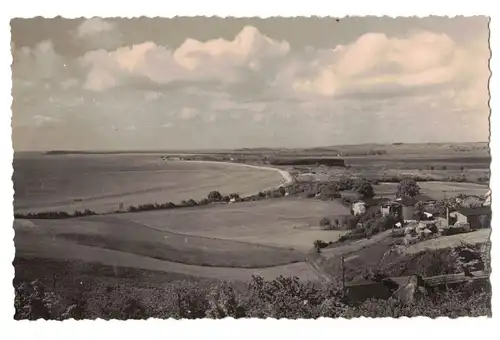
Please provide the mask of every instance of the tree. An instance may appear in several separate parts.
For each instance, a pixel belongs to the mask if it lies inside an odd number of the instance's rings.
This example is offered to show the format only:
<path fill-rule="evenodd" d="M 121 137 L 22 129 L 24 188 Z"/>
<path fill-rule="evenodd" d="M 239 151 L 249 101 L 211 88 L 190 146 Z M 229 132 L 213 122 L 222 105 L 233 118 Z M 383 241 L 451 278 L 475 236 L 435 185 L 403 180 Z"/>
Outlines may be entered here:
<path fill-rule="evenodd" d="M 412 198 L 420 194 L 420 188 L 416 181 L 412 179 L 404 179 L 398 184 L 396 196 L 399 197 L 408 197 Z"/>
<path fill-rule="evenodd" d="M 282 197 L 283 196 L 286 194 L 286 189 L 284 187 L 280 186 L 278 190 Z"/>
<path fill-rule="evenodd" d="M 207 199 L 212 202 L 217 202 L 222 200 L 222 195 L 217 191 L 213 191 L 209 193 Z"/>
<path fill-rule="evenodd" d="M 188 206 L 195 206 L 199 204 L 195 201 L 196 200 L 191 199 L 190 199 L 186 202 Z"/>
<path fill-rule="evenodd" d="M 356 187 L 356 191 L 364 197 L 362 198 L 372 198 L 375 196 L 374 189 L 372 185 L 369 181 L 365 180 L 361 181 L 363 182 L 358 183 Z"/>

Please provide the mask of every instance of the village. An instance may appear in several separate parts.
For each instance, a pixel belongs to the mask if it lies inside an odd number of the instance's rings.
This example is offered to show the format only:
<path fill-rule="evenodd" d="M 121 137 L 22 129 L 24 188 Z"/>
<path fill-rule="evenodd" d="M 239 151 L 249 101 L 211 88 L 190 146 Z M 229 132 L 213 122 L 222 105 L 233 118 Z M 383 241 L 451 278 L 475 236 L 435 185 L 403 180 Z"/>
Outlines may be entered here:
<path fill-rule="evenodd" d="M 386 216 L 393 215 L 398 221 L 393 226 L 394 235 L 405 235 L 405 244 L 413 244 L 420 240 L 443 235 L 452 235 L 469 232 L 474 230 L 490 228 L 491 214 L 491 190 L 483 197 L 470 196 L 461 198 L 457 197 L 450 199 L 449 204 L 445 208 L 443 213 L 436 210 L 437 200 L 427 195 L 421 194 L 411 197 L 399 197 L 393 200 L 386 198 L 375 199 L 373 198 L 359 199 L 352 204 L 353 215 L 357 216 L 374 211 Z"/>

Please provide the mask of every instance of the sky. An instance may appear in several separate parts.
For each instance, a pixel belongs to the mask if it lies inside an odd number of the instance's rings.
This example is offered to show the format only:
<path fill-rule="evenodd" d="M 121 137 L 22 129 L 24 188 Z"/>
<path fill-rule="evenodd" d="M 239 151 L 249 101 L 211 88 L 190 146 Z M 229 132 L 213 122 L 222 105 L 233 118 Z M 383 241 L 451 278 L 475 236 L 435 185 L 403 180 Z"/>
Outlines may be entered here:
<path fill-rule="evenodd" d="M 123 19 L 111 18 L 72 19 L 54 18 L 15 19 L 11 22 L 13 63 L 12 145 L 16 151 L 69 150 L 146 150 L 275 147 L 293 148 L 349 144 L 406 142 L 411 143 L 489 141 L 489 33 L 487 17 L 462 17 L 394 18 L 384 17 L 311 18 L 230 19 L 197 17 L 168 19 L 156 18 Z"/>

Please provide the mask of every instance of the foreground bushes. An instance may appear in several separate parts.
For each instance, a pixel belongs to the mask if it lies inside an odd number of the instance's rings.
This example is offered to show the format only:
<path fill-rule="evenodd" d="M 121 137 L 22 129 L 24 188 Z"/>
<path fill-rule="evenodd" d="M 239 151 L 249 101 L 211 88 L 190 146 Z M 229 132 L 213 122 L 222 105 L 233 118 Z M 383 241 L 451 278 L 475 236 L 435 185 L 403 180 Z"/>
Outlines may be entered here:
<path fill-rule="evenodd" d="M 163 288 L 145 293 L 139 289 L 123 288 L 120 284 L 93 287 L 89 289 L 84 284 L 65 296 L 60 291 L 48 293 L 39 281 L 27 282 L 16 285 L 15 310 L 15 320 L 24 319 L 35 320 L 40 318 L 61 320 L 69 318 L 80 319 L 142 319 L 150 317 L 158 318 L 195 319 L 208 317 L 216 319 L 228 317 L 237 318 L 251 317 L 256 318 L 286 318 L 290 319 L 328 317 L 360 317 L 439 316 L 472 316 L 491 315 L 491 292 L 485 288 L 472 290 L 464 289 L 438 293 L 421 297 L 410 304 L 406 304 L 393 300 L 369 300 L 359 305 L 350 305 L 342 296 L 336 286 L 300 282 L 297 278 L 283 277 L 268 281 L 260 277 L 253 277 L 244 290 L 239 291 L 231 283 L 223 282 L 207 287 L 191 282 L 179 282 L 163 285 Z"/>
<path fill-rule="evenodd" d="M 360 305 L 346 310 L 344 317 L 348 318 L 357 317 L 392 317 L 396 318 L 403 317 L 412 317 L 425 316 L 435 318 L 445 316 L 453 318 L 462 317 L 472 317 L 487 316 L 491 317 L 491 292 L 485 289 L 473 293 L 458 290 L 443 292 L 422 298 L 418 299 L 412 304 L 405 305 L 392 300 L 376 300 L 374 299 L 366 301 Z"/>

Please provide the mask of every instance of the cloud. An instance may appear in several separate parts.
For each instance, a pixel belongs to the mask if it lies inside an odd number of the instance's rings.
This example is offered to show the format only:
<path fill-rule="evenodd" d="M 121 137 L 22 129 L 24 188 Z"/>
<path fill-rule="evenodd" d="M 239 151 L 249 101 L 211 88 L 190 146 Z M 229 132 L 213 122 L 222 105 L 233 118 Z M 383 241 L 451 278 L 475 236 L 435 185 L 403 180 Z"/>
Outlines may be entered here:
<path fill-rule="evenodd" d="M 186 40 L 145 33 L 123 36 L 119 33 L 127 21 L 91 19 L 63 35 L 72 40 L 62 45 L 60 36 L 25 46 L 17 41 L 13 45 L 13 125 L 16 144 L 26 148 L 57 148 L 66 143 L 67 147 L 112 148 L 188 147 L 226 146 L 228 139 L 237 146 L 300 146 L 368 142 L 417 141 L 485 139 L 488 133 L 488 48 L 486 34 L 471 31 L 468 39 L 458 39 L 456 34 L 442 34 L 446 30 L 425 31 L 369 32 L 364 28 L 339 41 L 334 34 L 320 45 L 296 46 L 295 31 L 275 33 L 267 27 L 261 30 L 248 26 L 222 39 L 218 33 L 190 35 Z M 113 125 L 117 128 L 111 140 L 108 127 Z M 200 135 L 196 140 L 185 136 Z M 125 132 L 134 125 L 135 132 Z M 304 30 L 304 41 L 308 33 Z"/>
<path fill-rule="evenodd" d="M 87 48 L 94 49 L 102 48 L 105 49 L 110 49 L 119 47 L 122 43 L 123 38 L 121 32 L 120 32 L 116 23 L 96 17 L 84 20 L 75 30 L 74 35 L 77 40 L 84 43 Z"/>
<path fill-rule="evenodd" d="M 232 40 L 216 39 L 203 42 L 188 38 L 183 44 L 173 51 L 164 46 L 160 46 L 153 42 L 146 42 L 128 47 L 122 47 L 110 52 L 101 49 L 88 52 L 81 59 L 82 65 L 88 69 L 87 79 L 85 85 L 86 89 L 100 92 L 135 79 L 145 79 L 157 84 L 166 84 L 176 81 L 191 81 L 216 80 L 228 83 L 241 81 L 246 72 L 257 72 L 264 68 L 267 61 L 283 57 L 289 52 L 290 47 L 288 43 L 275 41 L 263 35 L 253 27 L 246 27 Z"/>
<path fill-rule="evenodd" d="M 212 98 L 210 105 L 210 109 L 216 111 L 223 111 L 240 110 L 256 112 L 263 112 L 266 108 L 266 103 L 255 101 L 257 102 L 238 102 L 232 99 L 225 97 L 221 98 Z"/>
<path fill-rule="evenodd" d="M 32 119 L 36 126 L 40 126 L 49 125 L 56 123 L 60 123 L 61 121 L 58 119 L 52 117 L 40 115 L 36 115 L 32 117 Z"/>
<path fill-rule="evenodd" d="M 107 32 L 112 31 L 116 29 L 116 24 L 107 21 L 99 18 L 95 17 L 90 19 L 84 20 L 77 28 L 77 33 L 78 37 L 85 37 L 98 35 Z"/>
<path fill-rule="evenodd" d="M 340 45 L 319 56 L 306 66 L 297 61 L 286 66 L 276 77 L 275 86 L 287 87 L 295 95 L 313 95 L 338 98 L 347 94 L 377 92 L 384 91 L 396 96 L 398 92 L 408 92 L 420 88 L 434 89 L 438 86 L 460 87 L 466 93 L 470 90 L 470 104 L 481 91 L 481 102 L 484 102 L 484 88 L 489 76 L 485 55 L 488 51 L 469 49 L 457 44 L 446 34 L 420 31 L 412 33 L 405 37 L 389 37 L 381 33 L 366 33 L 349 45 Z M 312 63 L 314 70 L 309 69 Z M 473 91 L 476 86 L 478 91 Z"/>
<path fill-rule="evenodd" d="M 158 99 L 162 97 L 163 95 L 164 94 L 157 92 L 149 91 L 145 93 L 144 97 L 146 101 L 153 101 Z"/>
<path fill-rule="evenodd" d="M 15 50 L 13 57 L 14 61 L 13 66 L 13 77 L 16 79 L 24 79 L 31 82 L 43 80 L 48 81 L 61 76 L 64 71 L 66 60 L 54 50 L 54 46 L 51 40 L 46 40 L 40 42 L 32 48 L 25 46 Z"/>
<path fill-rule="evenodd" d="M 178 117 L 183 120 L 189 120 L 194 118 L 198 116 L 199 115 L 199 111 L 197 109 L 186 107 L 185 107 L 178 113 Z"/>

